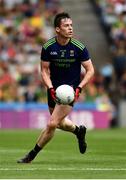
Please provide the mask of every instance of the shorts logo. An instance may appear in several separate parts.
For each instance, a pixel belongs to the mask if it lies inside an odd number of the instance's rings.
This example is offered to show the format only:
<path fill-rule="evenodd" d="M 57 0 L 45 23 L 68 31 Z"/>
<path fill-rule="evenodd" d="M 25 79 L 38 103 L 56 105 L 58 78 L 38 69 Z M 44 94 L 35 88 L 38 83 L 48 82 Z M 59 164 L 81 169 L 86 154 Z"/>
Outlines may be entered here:
<path fill-rule="evenodd" d="M 51 53 L 50 51 L 50 55 L 57 55 L 57 52 L 56 51 L 52 51 Z"/>

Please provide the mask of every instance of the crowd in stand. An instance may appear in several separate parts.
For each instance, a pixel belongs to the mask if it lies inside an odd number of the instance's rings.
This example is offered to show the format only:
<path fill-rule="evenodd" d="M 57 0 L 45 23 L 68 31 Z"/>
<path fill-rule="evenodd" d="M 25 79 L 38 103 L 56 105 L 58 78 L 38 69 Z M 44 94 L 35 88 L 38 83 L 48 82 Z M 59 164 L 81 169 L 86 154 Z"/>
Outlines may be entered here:
<path fill-rule="evenodd" d="M 40 54 L 41 48 L 44 42 L 54 35 L 54 31 L 52 25 L 52 17 L 58 12 L 62 11 L 60 4 L 58 0 L 17 0 L 10 0 L 12 1 L 4 0 L 0 0 L 0 102 L 46 102 L 46 91 L 41 81 L 39 65 L 40 63 Z M 111 64 L 108 63 L 101 68 L 101 72 L 97 72 L 97 70 L 94 78 L 87 87 L 85 91 L 81 95 L 79 101 L 82 102 L 95 102 L 100 110 L 105 111 L 107 110 L 111 112 L 112 115 L 115 110 L 113 106 L 107 93 L 108 88 L 109 89 L 112 79 L 113 70 Z M 114 24 L 110 32 L 113 39 L 112 50 L 114 56 L 117 52 L 116 49 L 120 47 L 120 52 L 117 53 L 124 53 L 124 46 L 125 42 L 124 37 L 118 38 L 118 43 L 116 33 Z M 121 81 L 126 80 L 126 72 L 121 76 L 118 77 L 121 78 Z M 98 7 L 103 8 L 99 2 Z"/>
<path fill-rule="evenodd" d="M 115 85 L 117 89 L 118 96 L 121 98 L 126 99 L 126 0 L 95 0 L 94 2 L 96 9 L 96 11 L 100 16 L 101 23 L 105 31 L 110 46 L 110 50 L 112 57 L 111 66 L 114 70 L 115 78 Z"/>
<path fill-rule="evenodd" d="M 12 1 L 4 0 L 0 0 L 0 101 L 10 102 L 11 101 L 22 101 L 20 102 L 29 101 L 44 101 L 45 95 L 45 90 L 41 83 L 41 79 L 39 76 L 39 72 L 40 54 L 42 45 L 46 41 L 54 34 L 52 26 L 52 17 L 60 10 L 60 6 L 59 1 L 55 0 L 45 0 L 47 1 L 41 0 L 42 1 L 36 0 L 10 0 Z"/>

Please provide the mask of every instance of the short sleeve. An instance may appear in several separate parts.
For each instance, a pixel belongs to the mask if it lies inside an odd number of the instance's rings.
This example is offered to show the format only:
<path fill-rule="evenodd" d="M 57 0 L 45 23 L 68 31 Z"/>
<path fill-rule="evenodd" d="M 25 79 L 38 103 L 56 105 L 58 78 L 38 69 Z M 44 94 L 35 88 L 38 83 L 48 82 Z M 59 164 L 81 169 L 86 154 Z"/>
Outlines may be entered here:
<path fill-rule="evenodd" d="M 88 51 L 86 47 L 82 50 L 81 49 L 80 56 L 80 60 L 82 61 L 86 61 L 90 59 L 90 56 Z"/>
<path fill-rule="evenodd" d="M 49 61 L 49 55 L 48 50 L 42 47 L 41 54 L 41 60 L 44 61 Z"/>

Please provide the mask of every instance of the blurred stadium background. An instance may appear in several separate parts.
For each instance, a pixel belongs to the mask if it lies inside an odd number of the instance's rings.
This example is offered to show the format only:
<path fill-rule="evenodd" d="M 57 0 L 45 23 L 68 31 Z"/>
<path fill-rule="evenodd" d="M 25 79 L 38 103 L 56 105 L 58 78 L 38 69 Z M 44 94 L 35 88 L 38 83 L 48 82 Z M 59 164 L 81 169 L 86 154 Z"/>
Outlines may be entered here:
<path fill-rule="evenodd" d="M 53 19 L 56 13 L 63 11 L 69 12 L 73 19 L 75 32 L 75 36 L 87 45 L 91 55 L 95 68 L 95 76 L 80 96 L 79 103 L 76 104 L 73 116 L 76 122 L 75 114 L 80 117 L 81 121 L 86 121 L 87 127 L 92 128 L 106 128 L 126 125 L 125 119 L 126 95 L 126 0 L 95 0 L 87 1 L 80 0 L 72 2 L 72 0 L 20 0 L 0 0 L 0 128 L 18 128 L 23 127 L 40 128 L 46 125 L 48 116 L 46 103 L 46 91 L 41 81 L 39 65 L 41 48 L 44 42 L 54 35 L 53 24 Z M 81 110 L 80 114 L 78 110 Z"/>
<path fill-rule="evenodd" d="M 125 150 L 126 104 L 126 0 L 0 0 L 0 130 L 0 178 L 83 178 L 126 178 L 125 157 Z M 76 103 L 74 108 L 70 115 L 72 120 L 77 124 L 85 124 L 90 131 L 87 138 L 89 147 L 86 156 L 78 155 L 73 137 L 64 133 L 56 132 L 57 136 L 54 138 L 53 143 L 43 150 L 44 156 L 39 156 L 35 163 L 31 165 L 21 167 L 15 163 L 17 159 L 30 149 L 35 142 L 38 132 L 42 128 L 46 126 L 48 121 L 49 115 L 46 102 L 46 91 L 41 81 L 39 63 L 40 65 L 40 54 L 43 43 L 51 37 L 55 35 L 53 28 L 53 19 L 55 14 L 66 10 L 71 16 L 73 20 L 74 26 L 75 37 L 85 43 L 90 52 L 92 60 L 95 66 L 95 76 L 82 93 L 78 103 Z M 57 152 L 61 160 L 57 159 Z M 62 151 L 59 149 L 65 149 Z"/>

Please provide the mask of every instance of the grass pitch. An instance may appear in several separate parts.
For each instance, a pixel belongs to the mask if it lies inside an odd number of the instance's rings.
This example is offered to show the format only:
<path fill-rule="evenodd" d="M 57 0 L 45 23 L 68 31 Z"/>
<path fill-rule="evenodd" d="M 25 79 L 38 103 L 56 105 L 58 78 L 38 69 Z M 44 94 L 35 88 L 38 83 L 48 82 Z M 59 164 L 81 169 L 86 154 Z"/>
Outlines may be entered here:
<path fill-rule="evenodd" d="M 126 178 L 126 133 L 126 129 L 112 129 L 108 130 L 93 130 L 87 132 L 87 136 L 88 148 L 86 153 L 82 155 L 79 152 L 78 148 L 77 141 L 74 135 L 70 133 L 61 131 L 57 131 L 52 141 L 41 151 L 33 162 L 29 164 L 17 164 L 16 161 L 27 153 L 35 144 L 37 138 L 40 132 L 39 130 L 1 130 L 0 133 L 0 179 L 7 179 L 109 179 L 116 179 Z"/>

